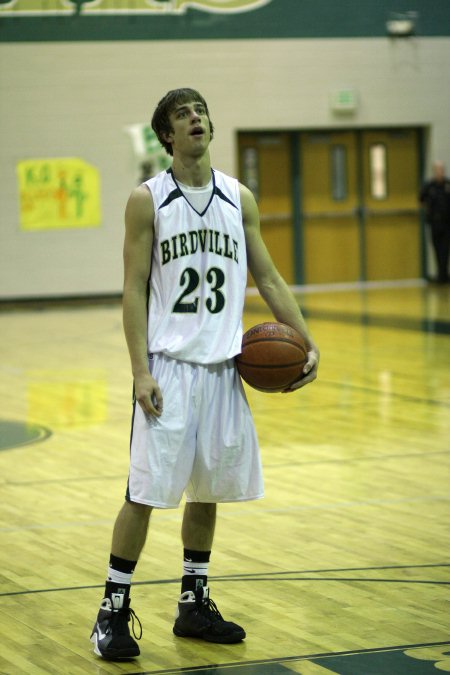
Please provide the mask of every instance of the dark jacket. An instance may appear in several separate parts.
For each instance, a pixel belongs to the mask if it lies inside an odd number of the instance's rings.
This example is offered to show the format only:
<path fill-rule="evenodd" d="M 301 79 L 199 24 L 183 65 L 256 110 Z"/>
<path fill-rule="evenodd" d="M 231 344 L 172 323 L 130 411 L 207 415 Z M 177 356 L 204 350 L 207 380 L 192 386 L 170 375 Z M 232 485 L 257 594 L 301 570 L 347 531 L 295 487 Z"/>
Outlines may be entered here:
<path fill-rule="evenodd" d="M 450 226 L 450 179 L 446 178 L 442 181 L 437 181 L 433 179 L 425 183 L 420 193 L 420 202 L 424 205 L 426 218 L 429 225 L 434 228 L 443 229 Z"/>

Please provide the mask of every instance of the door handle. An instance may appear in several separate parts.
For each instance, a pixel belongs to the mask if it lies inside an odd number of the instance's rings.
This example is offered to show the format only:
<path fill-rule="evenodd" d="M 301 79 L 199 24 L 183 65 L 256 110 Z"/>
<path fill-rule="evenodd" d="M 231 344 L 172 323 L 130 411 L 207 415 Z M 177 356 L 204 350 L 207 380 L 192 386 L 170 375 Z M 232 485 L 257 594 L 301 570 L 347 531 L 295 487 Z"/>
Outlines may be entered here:
<path fill-rule="evenodd" d="M 330 219 L 351 218 L 355 216 L 355 209 L 351 210 L 345 211 L 336 211 L 314 212 L 303 212 L 303 217 L 310 219 Z"/>
<path fill-rule="evenodd" d="M 273 220 L 282 221 L 287 221 L 292 219 L 292 214 L 290 213 L 285 213 L 281 212 L 279 213 L 269 213 L 265 214 L 261 213 L 260 216 L 260 221 L 262 222 L 275 221 Z"/>
<path fill-rule="evenodd" d="M 369 209 L 365 211 L 368 216 L 410 216 L 414 215 L 415 216 L 419 214 L 420 210 L 416 208 L 400 208 L 396 209 L 395 208 L 391 209 Z"/>

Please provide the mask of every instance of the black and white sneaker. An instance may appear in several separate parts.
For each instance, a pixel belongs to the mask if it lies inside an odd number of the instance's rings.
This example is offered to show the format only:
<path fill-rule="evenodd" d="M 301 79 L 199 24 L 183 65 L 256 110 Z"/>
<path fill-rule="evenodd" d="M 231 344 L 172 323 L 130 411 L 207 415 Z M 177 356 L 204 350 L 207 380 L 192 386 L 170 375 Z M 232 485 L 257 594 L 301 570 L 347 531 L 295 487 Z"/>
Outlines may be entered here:
<path fill-rule="evenodd" d="M 209 589 L 205 586 L 194 591 L 187 591 L 181 594 L 178 604 L 173 631 L 177 637 L 193 637 L 216 643 L 234 643 L 242 641 L 246 636 L 244 629 L 235 623 L 224 620 L 216 605 L 209 597 Z"/>
<path fill-rule="evenodd" d="M 140 641 L 142 634 L 142 626 L 134 611 L 130 607 L 130 600 L 126 599 L 121 607 L 115 608 L 109 598 L 104 598 L 101 603 L 100 609 L 90 639 L 94 646 L 94 653 L 105 659 L 112 661 L 137 657 L 140 653 L 139 646 L 130 634 L 128 623 L 131 617 L 133 636 Z M 135 634 L 135 619 L 139 627 L 139 634 Z"/>

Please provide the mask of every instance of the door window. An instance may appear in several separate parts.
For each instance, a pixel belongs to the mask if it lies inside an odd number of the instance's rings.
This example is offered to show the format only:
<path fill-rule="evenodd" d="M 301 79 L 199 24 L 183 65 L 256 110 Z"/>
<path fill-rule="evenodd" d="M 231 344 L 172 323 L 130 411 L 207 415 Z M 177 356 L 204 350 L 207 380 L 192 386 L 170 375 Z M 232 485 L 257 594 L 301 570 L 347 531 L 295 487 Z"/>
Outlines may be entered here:
<path fill-rule="evenodd" d="M 331 145 L 331 179 L 332 197 L 334 201 L 342 201 L 346 199 L 348 190 L 347 187 L 347 156 L 346 147 L 341 144 L 336 145 Z"/>
<path fill-rule="evenodd" d="M 370 185 L 371 198 L 378 200 L 386 200 L 388 195 L 387 182 L 387 155 L 386 146 L 382 143 L 373 143 L 369 149 L 369 163 Z"/>

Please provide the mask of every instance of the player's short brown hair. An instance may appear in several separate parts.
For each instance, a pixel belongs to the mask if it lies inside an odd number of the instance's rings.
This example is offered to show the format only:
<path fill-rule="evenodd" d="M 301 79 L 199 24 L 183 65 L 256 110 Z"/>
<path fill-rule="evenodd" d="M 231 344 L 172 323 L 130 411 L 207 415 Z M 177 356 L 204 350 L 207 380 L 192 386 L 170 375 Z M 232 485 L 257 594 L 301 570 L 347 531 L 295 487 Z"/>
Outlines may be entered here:
<path fill-rule="evenodd" d="M 207 104 L 205 100 L 197 90 L 190 88 L 180 88 L 170 91 L 160 100 L 154 112 L 151 123 L 153 129 L 157 135 L 158 139 L 169 155 L 173 156 L 172 145 L 166 141 L 164 137 L 172 132 L 169 116 L 176 107 L 184 103 L 193 102 L 199 102 L 204 105 L 210 126 L 211 140 L 213 137 L 214 128 L 211 121 Z"/>

